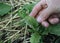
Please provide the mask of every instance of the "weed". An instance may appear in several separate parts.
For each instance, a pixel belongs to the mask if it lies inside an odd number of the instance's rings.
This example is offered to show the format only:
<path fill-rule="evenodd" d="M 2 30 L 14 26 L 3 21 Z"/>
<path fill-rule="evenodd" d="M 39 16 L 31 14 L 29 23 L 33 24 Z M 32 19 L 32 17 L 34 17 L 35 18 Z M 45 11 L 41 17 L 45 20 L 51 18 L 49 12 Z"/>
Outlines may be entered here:
<path fill-rule="evenodd" d="M 32 10 L 32 9 L 35 4 L 36 3 L 31 3 L 33 4 L 27 4 L 22 7 L 23 8 L 19 10 L 18 14 L 20 17 L 21 19 L 22 17 L 23 23 L 24 23 L 28 25 L 31 29 L 30 28 L 31 31 L 29 32 L 33 33 L 31 35 L 30 42 L 33 43 L 43 43 L 43 41 L 42 38 L 43 40 L 42 36 L 47 35 L 48 35 L 48 33 L 54 34 L 60 36 L 60 23 L 55 25 L 52 25 L 47 28 L 43 27 L 42 25 L 37 22 L 35 18 L 29 16 L 29 14 Z M 27 12 L 29 13 L 26 13 Z"/>

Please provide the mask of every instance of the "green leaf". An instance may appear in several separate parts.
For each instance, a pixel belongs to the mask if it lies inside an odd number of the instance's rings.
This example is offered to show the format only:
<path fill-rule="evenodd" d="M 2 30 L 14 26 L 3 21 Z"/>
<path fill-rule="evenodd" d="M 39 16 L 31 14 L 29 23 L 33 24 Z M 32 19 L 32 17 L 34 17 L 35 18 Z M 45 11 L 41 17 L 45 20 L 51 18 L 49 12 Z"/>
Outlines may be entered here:
<path fill-rule="evenodd" d="M 27 25 L 28 25 L 32 28 L 36 30 L 37 30 L 38 26 L 38 23 L 34 17 L 28 16 L 26 18 L 25 16 L 25 21 Z"/>
<path fill-rule="evenodd" d="M 40 23 L 38 27 L 38 29 L 37 27 L 39 34 L 40 32 L 40 34 L 44 32 L 45 33 L 44 31 L 46 30 L 45 27 L 43 27 Z"/>
<path fill-rule="evenodd" d="M 34 33 L 31 35 L 30 42 L 33 43 L 39 43 L 40 38 L 41 40 L 41 35 L 40 37 L 39 33 Z"/>
<path fill-rule="evenodd" d="M 52 25 L 48 28 L 50 33 L 57 35 L 59 35 L 60 37 L 60 22 L 59 24 L 53 25 Z"/>
<path fill-rule="evenodd" d="M 20 15 L 20 18 L 25 18 L 27 16 L 26 11 L 22 9 L 23 10 L 19 10 L 18 13 L 19 17 Z"/>
<path fill-rule="evenodd" d="M 0 3 L 0 16 L 2 16 L 7 13 L 11 10 L 11 6 L 8 5 L 3 3 Z"/>
<path fill-rule="evenodd" d="M 39 41 L 39 43 L 44 43 L 42 37 Z"/>
<path fill-rule="evenodd" d="M 28 29 L 28 32 L 33 33 L 34 33 L 34 30 L 32 29 Z"/>
<path fill-rule="evenodd" d="M 29 14 L 32 10 L 32 9 L 36 3 L 29 3 L 31 4 L 26 4 L 23 6 L 23 10 L 24 9 L 27 11 L 29 11 Z"/>
<path fill-rule="evenodd" d="M 26 25 L 25 23 L 25 19 L 22 19 L 22 21 L 21 19 L 19 23 L 20 27 L 22 27 Z"/>
<path fill-rule="evenodd" d="M 18 16 L 19 14 L 20 18 L 25 18 L 28 14 L 29 16 L 29 14 L 32 10 L 32 9 L 35 4 L 36 3 L 31 3 L 33 4 L 25 4 L 18 12 Z"/>

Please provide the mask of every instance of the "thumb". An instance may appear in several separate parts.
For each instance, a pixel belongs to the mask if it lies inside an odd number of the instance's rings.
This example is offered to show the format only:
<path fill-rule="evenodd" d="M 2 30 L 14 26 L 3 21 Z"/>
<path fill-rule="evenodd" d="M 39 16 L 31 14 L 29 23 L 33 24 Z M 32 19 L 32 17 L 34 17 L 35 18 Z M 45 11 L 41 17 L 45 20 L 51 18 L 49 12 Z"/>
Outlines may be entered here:
<path fill-rule="evenodd" d="M 37 20 L 38 22 L 42 22 L 48 18 L 51 14 L 52 12 L 53 14 L 53 11 L 51 7 L 49 7 L 45 9 L 41 12 L 39 12 L 39 16 L 37 16 Z"/>

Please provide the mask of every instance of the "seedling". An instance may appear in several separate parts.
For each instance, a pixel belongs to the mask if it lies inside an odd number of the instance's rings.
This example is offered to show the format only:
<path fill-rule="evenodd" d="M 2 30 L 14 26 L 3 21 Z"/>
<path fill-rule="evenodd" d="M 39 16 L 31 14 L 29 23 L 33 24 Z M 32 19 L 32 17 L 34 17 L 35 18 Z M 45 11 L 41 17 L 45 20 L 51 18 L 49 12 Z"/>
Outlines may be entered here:
<path fill-rule="evenodd" d="M 43 40 L 42 36 L 47 35 L 48 35 L 48 33 L 54 34 L 60 36 L 60 23 L 55 25 L 52 25 L 47 28 L 43 27 L 42 25 L 37 22 L 35 18 L 29 16 L 29 14 L 32 10 L 32 9 L 36 3 L 30 3 L 32 4 L 27 4 L 22 7 L 19 11 L 18 14 L 20 17 L 22 21 L 20 21 L 20 26 L 22 24 L 24 27 L 26 23 L 31 29 L 29 29 L 29 32 L 33 33 L 31 35 L 30 42 L 33 43 L 43 43 Z M 56 42 L 57 42 L 57 41 L 56 40 Z"/>

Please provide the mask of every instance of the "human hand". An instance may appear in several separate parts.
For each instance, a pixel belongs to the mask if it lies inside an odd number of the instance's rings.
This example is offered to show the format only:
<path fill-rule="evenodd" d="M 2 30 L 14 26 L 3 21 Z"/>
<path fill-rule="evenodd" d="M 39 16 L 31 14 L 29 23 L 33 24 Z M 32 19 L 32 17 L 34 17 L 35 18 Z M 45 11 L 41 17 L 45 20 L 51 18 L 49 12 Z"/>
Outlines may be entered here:
<path fill-rule="evenodd" d="M 60 4 L 60 0 L 41 0 L 38 4 L 35 5 L 35 6 L 30 14 L 30 16 L 35 17 L 39 23 L 40 23 L 46 27 L 48 27 L 49 26 L 49 23 L 46 21 L 50 15 L 53 15 L 52 13 L 59 13 L 60 12 L 60 5 L 59 4 Z M 51 24 L 54 24 L 54 22 L 57 23 L 60 20 L 58 18 L 55 18 L 53 19 L 53 18 L 51 18 L 49 19 L 49 22 L 51 22 Z M 50 21 L 53 20 L 53 22 Z M 50 19 L 52 19 L 50 20 Z M 57 14 L 56 15 L 57 15 Z"/>
<path fill-rule="evenodd" d="M 48 27 L 50 23 L 51 24 L 56 24 L 60 22 L 60 13 L 52 13 L 54 14 L 50 14 L 52 15 L 46 20 L 40 23 L 45 27 Z"/>

